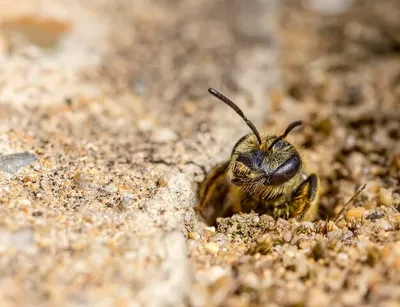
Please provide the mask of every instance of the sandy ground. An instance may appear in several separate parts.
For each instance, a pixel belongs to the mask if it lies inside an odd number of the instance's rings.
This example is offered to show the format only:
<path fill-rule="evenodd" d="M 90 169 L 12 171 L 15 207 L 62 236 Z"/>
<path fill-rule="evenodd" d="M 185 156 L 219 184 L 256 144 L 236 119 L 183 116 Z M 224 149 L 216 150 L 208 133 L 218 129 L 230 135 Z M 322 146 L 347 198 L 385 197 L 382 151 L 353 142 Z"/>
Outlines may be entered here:
<path fill-rule="evenodd" d="M 400 29 L 399 25 L 400 7 L 397 1 L 304 1 L 255 0 L 251 5 L 239 0 L 133 1 L 48 1 L 22 0 L 17 6 L 10 0 L 0 1 L 0 306 L 399 306 L 400 298 Z M 265 215 L 243 214 L 219 220 L 217 227 L 208 227 L 194 213 L 198 184 L 215 164 L 228 158 L 232 146 L 248 129 L 232 112 L 207 94 L 208 86 L 224 91 L 241 106 L 262 131 L 281 132 L 290 121 L 301 119 L 306 125 L 289 139 L 301 148 L 311 171 L 315 171 L 321 178 L 321 208 L 316 223 L 277 220 Z M 346 202 L 362 184 L 368 184 L 365 190 L 335 223 L 325 221 L 336 216 Z"/>

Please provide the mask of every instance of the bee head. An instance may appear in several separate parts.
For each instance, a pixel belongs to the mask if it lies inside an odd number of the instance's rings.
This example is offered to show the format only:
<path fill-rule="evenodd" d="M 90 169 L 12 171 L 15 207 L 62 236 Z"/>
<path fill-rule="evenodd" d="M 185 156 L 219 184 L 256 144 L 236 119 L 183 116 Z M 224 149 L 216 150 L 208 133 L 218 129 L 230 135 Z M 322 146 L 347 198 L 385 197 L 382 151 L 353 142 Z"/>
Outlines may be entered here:
<path fill-rule="evenodd" d="M 209 89 L 209 92 L 233 108 L 246 122 L 253 132 L 241 138 L 234 147 L 232 153 L 229 168 L 229 175 L 233 184 L 254 195 L 267 196 L 276 196 L 283 194 L 292 189 L 302 174 L 303 170 L 302 160 L 296 148 L 285 139 L 292 129 L 302 124 L 301 121 L 296 121 L 290 124 L 282 135 L 276 136 L 260 135 L 255 127 L 244 115 L 237 105 L 221 94 L 213 89 Z"/>
<path fill-rule="evenodd" d="M 253 194 L 261 194 L 259 195 L 285 193 L 290 190 L 297 181 L 297 178 L 303 173 L 303 164 L 300 155 L 294 146 L 284 139 L 277 136 L 271 136 L 265 135 L 261 136 L 263 141 L 261 147 L 253 134 L 249 134 L 239 140 L 233 149 L 229 169 L 229 173 L 232 183 Z"/>

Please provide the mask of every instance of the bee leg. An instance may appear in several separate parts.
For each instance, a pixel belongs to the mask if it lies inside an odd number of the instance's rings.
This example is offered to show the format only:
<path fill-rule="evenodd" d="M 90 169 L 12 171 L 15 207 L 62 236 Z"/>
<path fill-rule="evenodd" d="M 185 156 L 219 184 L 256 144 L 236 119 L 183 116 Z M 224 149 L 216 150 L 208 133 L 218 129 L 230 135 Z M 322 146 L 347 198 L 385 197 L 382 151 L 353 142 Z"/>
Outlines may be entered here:
<path fill-rule="evenodd" d="M 271 213 L 274 219 L 282 218 L 285 219 L 289 219 L 290 215 L 290 207 L 288 203 L 285 203 L 278 206 L 274 206 L 272 213 Z"/>
<path fill-rule="evenodd" d="M 313 220 L 316 214 L 317 209 L 318 195 L 318 178 L 316 174 L 311 174 L 306 180 L 302 182 L 298 188 L 294 191 L 292 195 L 291 210 L 291 216 L 295 217 L 299 220 Z"/>
<path fill-rule="evenodd" d="M 200 202 L 194 210 L 203 217 L 207 224 L 211 225 L 215 225 L 217 217 L 224 217 L 230 214 L 231 206 L 229 202 L 230 183 L 226 176 L 226 170 L 228 166 L 228 161 L 215 167 L 200 186 L 199 197 Z"/>

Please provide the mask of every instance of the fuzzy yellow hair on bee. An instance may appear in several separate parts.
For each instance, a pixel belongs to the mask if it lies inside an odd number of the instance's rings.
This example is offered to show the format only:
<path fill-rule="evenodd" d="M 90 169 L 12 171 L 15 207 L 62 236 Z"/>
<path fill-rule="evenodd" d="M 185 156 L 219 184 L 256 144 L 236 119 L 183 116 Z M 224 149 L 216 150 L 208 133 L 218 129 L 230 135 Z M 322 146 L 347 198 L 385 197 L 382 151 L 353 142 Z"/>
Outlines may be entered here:
<path fill-rule="evenodd" d="M 232 108 L 247 124 L 253 132 L 242 137 L 234 146 L 229 160 L 214 167 L 202 183 L 199 190 L 199 197 L 200 203 L 195 209 L 205 220 L 209 224 L 215 224 L 218 217 L 226 217 L 240 212 L 247 213 L 253 210 L 261 214 L 268 214 L 276 218 L 296 218 L 300 220 L 314 220 L 318 206 L 318 194 L 319 180 L 316 174 L 307 175 L 300 152 L 284 138 L 295 128 L 302 125 L 302 121 L 295 121 L 288 126 L 283 134 L 279 135 L 260 134 L 251 121 L 247 119 L 242 110 L 233 102 L 215 89 L 209 88 L 209 93 L 216 97 Z"/>

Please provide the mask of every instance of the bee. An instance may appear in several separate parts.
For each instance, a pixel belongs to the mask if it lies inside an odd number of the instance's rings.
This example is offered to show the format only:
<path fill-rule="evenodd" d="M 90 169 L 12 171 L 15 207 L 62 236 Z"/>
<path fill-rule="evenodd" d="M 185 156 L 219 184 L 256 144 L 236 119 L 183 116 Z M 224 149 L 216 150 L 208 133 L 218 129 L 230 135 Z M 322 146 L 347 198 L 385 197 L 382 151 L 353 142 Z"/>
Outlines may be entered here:
<path fill-rule="evenodd" d="M 252 122 L 246 117 L 241 109 L 232 101 L 212 87 L 208 92 L 219 99 L 233 109 L 248 125 L 252 132 L 242 137 L 234 146 L 229 160 L 214 167 L 201 184 L 199 190 L 200 203 L 195 209 L 205 220 L 209 224 L 215 224 L 218 217 L 227 217 L 239 212 L 248 213 L 252 210 L 261 214 L 268 214 L 276 218 L 305 220 L 309 221 L 315 218 L 318 205 L 318 194 L 319 180 L 316 174 L 307 175 L 301 155 L 294 145 L 286 140 L 287 135 L 295 128 L 302 125 L 301 121 L 292 122 L 280 136 L 260 134 Z"/>

